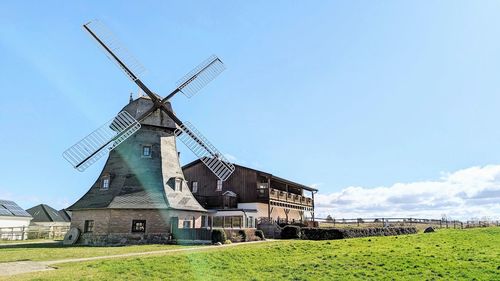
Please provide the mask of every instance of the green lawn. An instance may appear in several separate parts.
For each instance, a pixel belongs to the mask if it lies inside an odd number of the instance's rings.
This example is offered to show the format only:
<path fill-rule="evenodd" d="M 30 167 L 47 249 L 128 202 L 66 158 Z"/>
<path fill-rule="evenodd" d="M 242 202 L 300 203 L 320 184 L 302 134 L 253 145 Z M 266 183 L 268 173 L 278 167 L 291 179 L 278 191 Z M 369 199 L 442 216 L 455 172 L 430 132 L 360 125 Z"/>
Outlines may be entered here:
<path fill-rule="evenodd" d="M 5 244 L 12 244 L 29 243 L 37 243 L 50 242 L 54 242 L 61 241 L 63 240 L 45 239 L 31 239 L 27 240 L 0 240 L 0 245 Z"/>
<path fill-rule="evenodd" d="M 21 261 L 43 261 L 64 259 L 71 258 L 79 258 L 101 256 L 130 253 L 172 249 L 187 246 L 167 245 L 146 245 L 134 246 L 112 247 L 98 247 L 76 246 L 63 246 L 62 244 L 48 243 L 33 243 L 35 244 L 11 245 L 0 246 L 0 263 L 4 262 Z"/>
<path fill-rule="evenodd" d="M 500 280 L 500 227 L 462 230 L 440 230 L 436 233 L 391 237 L 377 237 L 327 241 L 280 241 L 225 248 L 220 247 L 210 251 L 172 253 L 163 256 L 127 258 L 79 263 L 58 264 L 59 270 L 21 275 L 8 280 L 34 279 L 39 280 L 109 280 L 123 279 L 162 280 L 392 280 L 429 280 L 440 279 L 463 280 Z"/>

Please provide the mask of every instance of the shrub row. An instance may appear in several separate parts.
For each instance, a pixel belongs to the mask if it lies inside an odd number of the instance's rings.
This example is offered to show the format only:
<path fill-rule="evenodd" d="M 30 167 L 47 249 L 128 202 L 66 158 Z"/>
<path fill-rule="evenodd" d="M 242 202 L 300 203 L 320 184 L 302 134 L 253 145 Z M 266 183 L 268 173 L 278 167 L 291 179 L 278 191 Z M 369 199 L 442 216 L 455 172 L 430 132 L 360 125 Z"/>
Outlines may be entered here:
<path fill-rule="evenodd" d="M 389 236 L 409 234 L 416 234 L 418 230 L 414 227 L 389 227 L 387 228 L 377 228 L 355 229 L 345 229 L 343 233 L 344 238 L 366 237 L 373 236 Z"/>
<path fill-rule="evenodd" d="M 299 226 L 293 225 L 286 225 L 281 231 L 281 238 L 284 239 L 300 239 L 301 237 L 301 229 Z"/>
<path fill-rule="evenodd" d="M 224 244 L 227 239 L 225 231 L 221 229 L 213 229 L 212 232 L 212 243 L 220 243 Z"/>
<path fill-rule="evenodd" d="M 265 240 L 264 234 L 261 230 L 249 229 L 231 230 L 217 229 L 213 229 L 212 234 L 212 243 L 216 243 L 219 242 L 224 244 L 228 240 L 232 242 L 245 242 L 252 241 Z"/>
<path fill-rule="evenodd" d="M 326 240 L 350 238 L 360 237 L 381 236 L 385 236 L 409 234 L 413 234 L 417 233 L 417 229 L 414 227 L 401 227 L 379 228 L 340 229 L 332 228 L 300 228 L 296 226 L 285 226 L 281 233 L 281 239 L 294 239 L 317 240 Z"/>

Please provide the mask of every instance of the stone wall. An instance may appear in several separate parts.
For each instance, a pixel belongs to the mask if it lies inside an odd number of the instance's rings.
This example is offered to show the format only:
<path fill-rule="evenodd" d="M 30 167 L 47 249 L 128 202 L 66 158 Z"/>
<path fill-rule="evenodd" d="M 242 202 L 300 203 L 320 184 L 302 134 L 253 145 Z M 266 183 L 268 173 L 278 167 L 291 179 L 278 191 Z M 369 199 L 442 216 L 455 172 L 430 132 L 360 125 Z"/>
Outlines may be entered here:
<path fill-rule="evenodd" d="M 79 243 L 88 245 L 127 244 L 156 243 L 168 243 L 171 231 L 171 222 L 173 217 L 177 217 L 179 222 L 179 227 L 182 228 L 185 220 L 191 221 L 191 228 L 201 228 L 201 217 L 204 213 L 198 212 L 175 210 L 113 209 L 98 209 L 96 210 L 75 210 L 73 214 L 71 226 L 79 229 L 82 233 Z M 132 233 L 132 220 L 146 220 L 146 228 L 145 233 Z M 85 220 L 94 220 L 94 225 L 92 233 L 84 233 L 84 228 Z"/>
<path fill-rule="evenodd" d="M 86 233 L 82 233 L 79 239 L 79 244 L 85 245 L 98 246 L 115 246 L 128 245 L 151 244 L 164 244 L 173 243 L 172 236 L 168 233 L 157 233 L 139 234 L 125 233 L 103 234 Z"/>

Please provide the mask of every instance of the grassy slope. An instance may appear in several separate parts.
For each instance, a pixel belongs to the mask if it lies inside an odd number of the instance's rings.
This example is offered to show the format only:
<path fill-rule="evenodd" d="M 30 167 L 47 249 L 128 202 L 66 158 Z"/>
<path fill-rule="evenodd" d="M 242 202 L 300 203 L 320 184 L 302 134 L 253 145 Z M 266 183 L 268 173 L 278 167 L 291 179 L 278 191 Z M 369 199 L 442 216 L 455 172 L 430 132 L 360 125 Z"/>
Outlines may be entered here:
<path fill-rule="evenodd" d="M 25 261 L 25 260 L 38 261 L 57 260 L 61 259 L 90 257 L 111 255 L 128 253 L 143 252 L 159 250 L 164 250 L 178 248 L 184 246 L 170 245 L 147 245 L 118 247 L 96 247 L 76 246 L 68 247 L 60 244 L 38 243 L 33 244 L 13 245 L 0 246 L 0 262 Z"/>
<path fill-rule="evenodd" d="M 284 241 L 227 248 L 219 248 L 213 251 L 189 253 L 179 253 L 156 257 L 146 257 L 99 261 L 61 265 L 59 270 L 19 276 L 11 279 L 71 280 L 88 279 L 101 280 L 124 279 L 189 280 L 357 280 L 384 280 L 392 279 L 403 280 L 449 279 L 480 280 L 499 280 L 500 270 L 500 228 L 484 228 L 465 230 L 442 230 L 436 233 L 393 237 L 381 237 L 328 241 Z"/>

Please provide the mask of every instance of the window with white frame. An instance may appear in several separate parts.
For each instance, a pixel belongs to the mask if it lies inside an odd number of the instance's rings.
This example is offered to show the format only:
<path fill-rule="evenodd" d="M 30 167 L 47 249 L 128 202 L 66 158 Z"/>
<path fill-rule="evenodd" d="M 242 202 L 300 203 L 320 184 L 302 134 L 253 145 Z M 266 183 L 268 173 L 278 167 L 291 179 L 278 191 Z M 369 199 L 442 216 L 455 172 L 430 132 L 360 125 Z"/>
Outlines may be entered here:
<path fill-rule="evenodd" d="M 94 226 L 94 220 L 85 220 L 84 223 L 84 233 L 89 233 L 93 232 Z"/>
<path fill-rule="evenodd" d="M 198 187 L 198 183 L 197 181 L 193 181 L 192 184 L 192 193 L 197 193 Z"/>
<path fill-rule="evenodd" d="M 186 216 L 183 222 L 183 228 L 190 228 L 194 227 L 194 217 L 192 217 L 188 216 L 187 218 Z M 193 226 L 192 224 L 193 222 Z"/>
<path fill-rule="evenodd" d="M 217 182 L 217 187 L 216 191 L 222 191 L 222 180 L 218 179 Z"/>
<path fill-rule="evenodd" d="M 146 229 L 146 220 L 133 220 L 132 223 L 132 228 L 131 232 L 134 233 L 144 233 Z"/>
<path fill-rule="evenodd" d="M 110 176 L 109 174 L 105 174 L 101 179 L 101 189 L 104 190 L 108 190 L 110 185 Z"/>
<path fill-rule="evenodd" d="M 143 145 L 142 150 L 142 157 L 149 158 L 150 158 L 152 154 L 151 147 L 150 145 Z"/>

